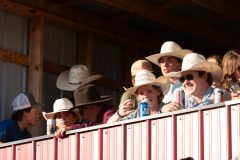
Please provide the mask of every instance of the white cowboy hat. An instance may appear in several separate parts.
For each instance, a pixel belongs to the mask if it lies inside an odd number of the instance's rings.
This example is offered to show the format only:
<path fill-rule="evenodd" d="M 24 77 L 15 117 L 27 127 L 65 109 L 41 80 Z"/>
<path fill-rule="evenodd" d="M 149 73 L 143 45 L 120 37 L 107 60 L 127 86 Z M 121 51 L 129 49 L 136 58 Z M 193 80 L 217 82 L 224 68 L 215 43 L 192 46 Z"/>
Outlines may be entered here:
<path fill-rule="evenodd" d="M 135 83 L 134 87 L 131 87 L 125 90 L 131 93 L 136 95 L 136 92 L 138 88 L 144 85 L 154 85 L 160 87 L 164 95 L 166 95 L 170 87 L 170 82 L 167 77 L 161 76 L 157 78 L 156 78 L 154 74 L 147 70 L 141 70 L 136 74 L 135 79 Z"/>
<path fill-rule="evenodd" d="M 152 65 L 149 61 L 145 60 L 138 60 L 134 62 L 131 67 L 131 76 L 135 76 L 137 72 L 144 69 L 152 71 Z"/>
<path fill-rule="evenodd" d="M 103 77 L 103 76 L 98 74 L 94 75 L 90 75 L 90 73 L 86 65 L 74 65 L 76 66 L 72 66 L 69 71 L 65 71 L 60 74 L 57 79 L 56 85 L 57 87 L 58 88 L 62 90 L 73 91 L 77 89 L 78 87 L 92 82 Z"/>
<path fill-rule="evenodd" d="M 167 75 L 167 77 L 181 77 L 182 73 L 185 71 L 193 70 L 194 71 L 203 71 L 208 72 L 212 75 L 214 82 L 220 82 L 223 74 L 223 72 L 221 68 L 218 64 L 211 62 L 206 61 L 206 59 L 203 55 L 196 53 L 192 53 L 188 54 L 183 58 L 182 67 L 181 71 L 177 72 L 172 72 Z"/>
<path fill-rule="evenodd" d="M 53 112 L 45 113 L 47 112 L 42 112 L 43 115 L 46 120 L 49 119 L 54 119 L 55 114 L 61 112 L 67 112 L 69 109 L 73 107 L 73 106 L 72 102 L 67 99 L 68 98 L 60 98 L 62 99 L 57 99 L 54 103 L 53 108 Z"/>
<path fill-rule="evenodd" d="M 192 51 L 187 49 L 182 49 L 176 42 L 170 41 L 168 41 L 164 43 L 161 48 L 160 53 L 154 54 L 146 57 L 144 57 L 148 60 L 153 63 L 157 65 L 159 65 L 159 58 L 160 58 L 164 56 L 171 56 L 176 57 L 182 59 L 183 59 L 184 56 L 189 53 L 192 53 Z"/>

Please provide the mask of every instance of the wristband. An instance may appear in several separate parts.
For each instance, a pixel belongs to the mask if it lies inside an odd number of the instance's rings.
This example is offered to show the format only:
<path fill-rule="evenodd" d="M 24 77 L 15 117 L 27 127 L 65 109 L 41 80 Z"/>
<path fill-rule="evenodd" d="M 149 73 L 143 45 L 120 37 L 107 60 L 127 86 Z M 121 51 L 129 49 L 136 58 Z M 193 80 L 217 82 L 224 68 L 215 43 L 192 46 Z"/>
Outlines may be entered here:
<path fill-rule="evenodd" d="M 119 113 L 119 109 L 116 113 L 119 119 L 123 118 L 125 116 L 121 116 Z"/>

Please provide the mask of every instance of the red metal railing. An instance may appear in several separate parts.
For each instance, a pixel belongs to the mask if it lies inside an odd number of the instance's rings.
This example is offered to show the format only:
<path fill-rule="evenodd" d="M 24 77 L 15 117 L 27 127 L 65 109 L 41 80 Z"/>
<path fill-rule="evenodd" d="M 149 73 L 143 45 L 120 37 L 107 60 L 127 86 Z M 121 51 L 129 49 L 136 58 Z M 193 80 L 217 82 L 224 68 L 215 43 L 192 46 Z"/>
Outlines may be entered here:
<path fill-rule="evenodd" d="M 240 148 L 240 100 L 235 100 L 213 105 L 206 106 L 200 108 L 188 109 L 170 113 L 157 115 L 144 118 L 97 126 L 80 129 L 67 132 L 68 137 L 64 139 L 55 139 L 52 135 L 48 135 L 4 144 L 0 146 L 0 159 L 4 160 L 90 160 L 94 159 L 99 160 L 161 160 L 168 159 L 172 160 L 188 157 L 201 160 L 205 159 L 210 160 L 217 160 L 221 159 L 226 160 L 230 160 L 234 157 L 239 154 Z"/>

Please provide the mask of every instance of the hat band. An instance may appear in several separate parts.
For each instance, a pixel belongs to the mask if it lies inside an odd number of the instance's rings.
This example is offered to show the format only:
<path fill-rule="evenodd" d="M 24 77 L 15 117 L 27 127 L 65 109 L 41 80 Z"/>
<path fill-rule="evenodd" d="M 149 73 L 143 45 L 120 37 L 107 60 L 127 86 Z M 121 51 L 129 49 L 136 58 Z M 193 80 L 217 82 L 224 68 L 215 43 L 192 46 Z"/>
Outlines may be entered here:
<path fill-rule="evenodd" d="M 81 84 L 82 82 L 75 83 L 68 81 L 69 84 Z"/>

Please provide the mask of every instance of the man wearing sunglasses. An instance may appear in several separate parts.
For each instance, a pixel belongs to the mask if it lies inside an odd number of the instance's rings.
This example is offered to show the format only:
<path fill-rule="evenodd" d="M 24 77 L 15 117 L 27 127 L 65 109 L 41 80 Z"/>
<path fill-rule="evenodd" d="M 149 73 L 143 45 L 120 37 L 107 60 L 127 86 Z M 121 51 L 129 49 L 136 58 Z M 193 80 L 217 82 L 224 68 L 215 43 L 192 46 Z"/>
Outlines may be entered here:
<path fill-rule="evenodd" d="M 167 41 L 162 45 L 160 53 L 159 53 L 145 57 L 146 59 L 155 64 L 159 66 L 163 75 L 166 76 L 171 72 L 177 72 L 181 70 L 182 61 L 183 57 L 189 53 L 192 53 L 192 51 L 187 49 L 183 49 L 175 42 L 171 41 Z M 181 107 L 178 103 L 174 102 L 174 91 L 182 86 L 182 82 L 181 84 L 176 77 L 168 77 L 169 80 L 171 84 L 169 91 L 164 97 L 163 102 L 169 105 L 165 105 L 162 109 L 163 112 L 167 112 L 177 110 Z"/>
<path fill-rule="evenodd" d="M 202 106 L 214 103 L 215 93 L 214 91 L 215 89 L 211 87 L 213 81 L 218 82 L 220 82 L 222 75 L 222 70 L 220 66 L 216 64 L 211 62 L 207 62 L 204 56 L 200 54 L 194 53 L 190 53 L 183 58 L 182 69 L 180 70 L 182 71 L 169 73 L 167 76 L 170 77 L 179 77 L 179 81 L 183 84 L 183 89 L 186 95 L 185 109 L 186 108 L 190 108 L 195 107 Z M 229 96 L 227 92 L 223 92 L 224 94 L 223 96 L 224 100 L 230 100 Z"/>

